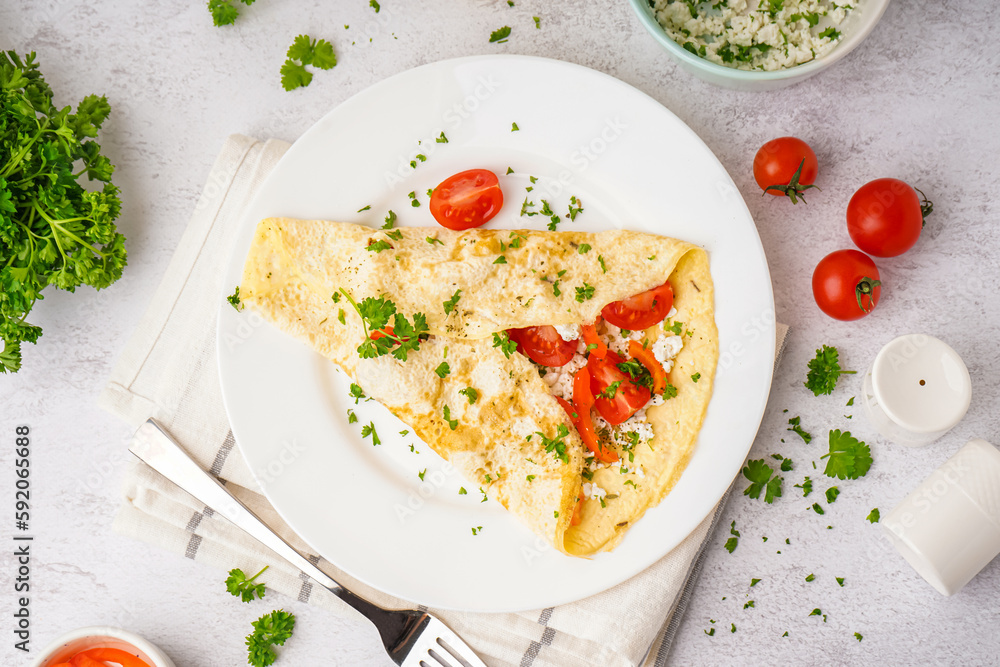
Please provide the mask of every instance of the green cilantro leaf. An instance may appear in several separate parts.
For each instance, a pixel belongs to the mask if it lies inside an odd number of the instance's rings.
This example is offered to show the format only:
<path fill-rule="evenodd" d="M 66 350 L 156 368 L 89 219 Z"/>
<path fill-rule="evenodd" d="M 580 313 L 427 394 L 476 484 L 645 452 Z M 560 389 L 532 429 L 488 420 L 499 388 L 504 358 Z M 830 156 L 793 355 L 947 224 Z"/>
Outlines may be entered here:
<path fill-rule="evenodd" d="M 248 649 L 248 664 L 254 667 L 268 667 L 275 662 L 277 656 L 272 646 L 277 645 L 282 646 L 293 634 L 295 622 L 295 615 L 281 610 L 276 610 L 262 616 L 256 621 L 252 622 L 253 632 L 247 636 L 245 642 Z"/>
<path fill-rule="evenodd" d="M 800 424 L 800 417 L 797 416 L 788 420 L 788 424 L 792 426 L 786 430 L 795 432 L 801 437 L 806 444 L 810 443 L 812 438 L 811 434 L 803 430 Z"/>
<path fill-rule="evenodd" d="M 230 25 L 234 23 L 239 14 L 238 8 L 233 5 L 230 0 L 209 0 L 208 7 L 213 19 L 213 24 L 218 27 L 226 25 Z"/>
<path fill-rule="evenodd" d="M 253 600 L 255 595 L 258 599 L 262 599 L 265 594 L 265 583 L 254 584 L 253 582 L 270 566 L 266 566 L 252 577 L 247 579 L 243 571 L 238 568 L 233 569 L 229 571 L 229 575 L 225 582 L 227 590 L 231 595 L 241 597 L 243 602 L 249 602 Z"/>
<path fill-rule="evenodd" d="M 744 494 L 753 499 L 758 499 L 763 490 L 765 493 L 765 502 L 772 503 L 775 498 L 781 496 L 782 477 L 772 477 L 773 469 L 765 463 L 764 459 L 748 460 L 746 466 L 741 470 L 744 477 L 750 481 L 750 485 L 744 490 Z"/>
<path fill-rule="evenodd" d="M 826 499 L 828 504 L 832 504 L 840 493 L 838 487 L 834 486 L 827 489 L 825 493 L 826 495 Z"/>
<path fill-rule="evenodd" d="M 771 480 L 767 482 L 765 492 L 765 503 L 772 504 L 774 499 L 782 496 L 782 487 L 783 477 L 779 476 L 775 476 Z"/>
<path fill-rule="evenodd" d="M 732 554 L 738 545 L 738 540 L 740 536 L 740 532 L 735 529 L 735 521 L 732 521 L 730 531 L 731 536 L 725 543 L 724 547 L 728 552 Z"/>
<path fill-rule="evenodd" d="M 455 292 L 450 299 L 444 302 L 443 303 L 444 313 L 449 314 L 455 310 L 461 294 L 462 290 L 458 288 Z"/>
<path fill-rule="evenodd" d="M 475 403 L 479 395 L 477 390 L 471 387 L 467 387 L 459 391 L 459 394 L 465 395 L 468 400 L 470 405 Z"/>
<path fill-rule="evenodd" d="M 592 249 L 590 245 L 585 243 L 580 245 L 578 249 L 578 254 L 585 254 L 591 250 Z"/>
<path fill-rule="evenodd" d="M 880 520 L 880 512 L 878 508 L 873 508 L 866 518 L 870 523 L 878 523 Z"/>
<path fill-rule="evenodd" d="M 839 430 L 830 430 L 829 435 L 829 452 L 821 457 L 828 459 L 824 473 L 828 476 L 840 479 L 857 479 L 865 475 L 870 468 L 873 461 L 871 455 L 870 449 L 865 443 L 854 438 L 849 431 L 843 433 Z"/>
<path fill-rule="evenodd" d="M 306 69 L 306 65 L 312 65 L 321 69 L 330 69 L 336 65 L 336 56 L 330 43 L 325 40 L 313 40 L 307 35 L 298 35 L 288 49 L 286 55 L 286 59 L 280 70 L 282 87 L 287 91 L 310 85 L 313 76 L 312 72 Z"/>
<path fill-rule="evenodd" d="M 807 381 L 803 384 L 817 396 L 824 394 L 831 394 L 836 386 L 839 376 L 843 374 L 853 374 L 857 371 L 842 371 L 839 362 L 839 353 L 837 348 L 824 345 L 821 349 L 817 349 L 815 358 L 808 362 Z"/>
<path fill-rule="evenodd" d="M 803 497 L 808 496 L 812 491 L 812 482 L 809 476 L 806 476 L 802 484 L 793 485 L 796 487 L 802 489 L 803 493 Z"/>
<path fill-rule="evenodd" d="M 435 373 L 442 379 L 451 373 L 449 364 L 447 362 L 443 362 L 435 369 Z"/>
<path fill-rule="evenodd" d="M 511 33 L 511 28 L 507 25 L 492 32 L 489 41 L 491 43 L 501 43 L 505 42 Z"/>

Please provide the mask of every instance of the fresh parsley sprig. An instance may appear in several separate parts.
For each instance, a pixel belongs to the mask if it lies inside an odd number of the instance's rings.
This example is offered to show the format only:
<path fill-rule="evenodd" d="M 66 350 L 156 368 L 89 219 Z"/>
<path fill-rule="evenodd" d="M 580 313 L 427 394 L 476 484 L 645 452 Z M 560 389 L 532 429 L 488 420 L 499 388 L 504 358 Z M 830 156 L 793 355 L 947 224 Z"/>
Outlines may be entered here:
<path fill-rule="evenodd" d="M 252 577 L 248 579 L 242 570 L 238 568 L 233 569 L 229 571 L 229 575 L 225 582 L 227 590 L 231 595 L 241 597 L 243 602 L 249 602 L 253 600 L 255 595 L 258 599 L 262 599 L 265 594 L 265 586 L 264 582 L 257 584 L 252 583 L 270 567 L 266 566 Z"/>
<path fill-rule="evenodd" d="M 281 83 L 286 92 L 301 87 L 309 86 L 314 74 L 305 67 L 311 65 L 324 70 L 329 70 L 337 64 L 337 60 L 332 44 L 323 39 L 317 40 L 312 39 L 307 35 L 298 35 L 286 53 L 286 60 L 281 67 Z"/>
<path fill-rule="evenodd" d="M 765 463 L 763 458 L 758 460 L 749 460 L 742 470 L 744 477 L 750 481 L 750 485 L 744 490 L 744 494 L 753 499 L 758 499 L 762 491 L 766 494 L 764 499 L 766 503 L 773 503 L 774 499 L 782 495 L 782 483 L 783 479 L 780 475 L 772 477 L 773 469 Z"/>
<path fill-rule="evenodd" d="M 426 340 L 429 331 L 424 314 L 415 312 L 412 317 L 412 323 L 403 315 L 397 312 L 395 304 L 385 297 L 367 297 L 359 305 L 342 287 L 340 291 L 348 300 L 361 317 L 366 339 L 357 349 L 360 357 L 365 359 L 378 357 L 390 353 L 397 359 L 406 362 L 409 352 L 418 350 L 422 340 Z M 387 326 L 391 317 L 393 321 L 392 326 Z"/>
<path fill-rule="evenodd" d="M 815 358 L 808 362 L 807 381 L 803 384 L 817 396 L 824 394 L 831 394 L 835 388 L 840 375 L 845 374 L 853 374 L 857 372 L 841 370 L 839 363 L 839 351 L 834 347 L 823 345 L 821 349 L 817 349 Z"/>
<path fill-rule="evenodd" d="M 239 15 L 239 10 L 232 0 L 209 0 L 207 5 L 213 19 L 213 24 L 217 27 L 233 24 Z M 240 0 L 244 5 L 249 6 L 253 4 L 255 0 Z"/>
<path fill-rule="evenodd" d="M 829 452 L 821 457 L 828 459 L 824 473 L 828 476 L 840 479 L 857 479 L 867 474 L 873 462 L 870 449 L 865 443 L 853 437 L 850 432 L 842 432 L 838 429 L 829 431 Z"/>
<path fill-rule="evenodd" d="M 248 664 L 254 667 L 268 667 L 276 662 L 277 656 L 272 646 L 276 645 L 283 646 L 293 633 L 295 622 L 295 615 L 281 610 L 276 610 L 262 616 L 256 621 L 252 622 L 253 632 L 247 636 L 245 641 L 248 651 Z"/>

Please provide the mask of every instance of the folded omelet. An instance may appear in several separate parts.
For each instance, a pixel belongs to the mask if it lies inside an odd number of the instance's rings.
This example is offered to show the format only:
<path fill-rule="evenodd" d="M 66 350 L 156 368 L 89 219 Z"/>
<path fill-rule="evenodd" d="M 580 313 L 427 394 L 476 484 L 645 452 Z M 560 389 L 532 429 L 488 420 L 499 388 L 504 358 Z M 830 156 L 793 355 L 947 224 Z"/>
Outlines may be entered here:
<path fill-rule="evenodd" d="M 304 341 L 341 368 L 463 474 L 563 553 L 583 556 L 614 548 L 630 526 L 669 492 L 688 463 L 710 399 L 719 346 L 713 312 L 713 287 L 705 251 L 693 245 L 661 236 L 619 230 L 596 233 L 427 228 L 374 229 L 356 224 L 276 218 L 260 221 L 246 261 L 240 291 L 243 302 L 279 328 Z M 594 323 L 604 306 L 661 285 L 669 278 L 674 292 L 675 319 L 685 323 L 684 345 L 674 360 L 669 382 L 677 388 L 676 396 L 645 411 L 655 437 L 634 450 L 630 467 L 640 464 L 644 476 L 624 475 L 616 467 L 588 468 L 589 452 L 533 361 L 499 344 L 494 334 L 513 328 Z M 394 304 L 395 311 L 415 323 L 421 313 L 427 333 L 404 362 L 390 353 L 363 359 L 358 348 L 371 339 L 361 316 L 352 304 L 370 297 Z M 585 481 L 604 490 L 605 496 L 585 500 L 572 519 Z M 668 333 L 659 324 L 644 332 L 650 342 Z M 445 360 L 450 371 L 442 377 L 436 371 Z"/>

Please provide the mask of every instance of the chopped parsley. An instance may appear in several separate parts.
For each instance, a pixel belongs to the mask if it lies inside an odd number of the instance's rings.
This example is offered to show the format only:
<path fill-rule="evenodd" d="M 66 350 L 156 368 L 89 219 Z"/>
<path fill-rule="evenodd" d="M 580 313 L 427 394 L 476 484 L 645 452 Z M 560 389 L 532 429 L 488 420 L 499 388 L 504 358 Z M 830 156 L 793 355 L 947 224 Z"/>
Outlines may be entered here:
<path fill-rule="evenodd" d="M 878 523 L 880 520 L 880 512 L 878 508 L 873 508 L 866 518 L 870 523 Z"/>
<path fill-rule="evenodd" d="M 862 641 L 863 637 L 859 632 L 855 632 L 854 635 L 855 638 L 860 642 Z"/>
<path fill-rule="evenodd" d="M 471 528 L 473 536 L 480 534 L 478 533 L 483 529 L 482 526 L 477 526 L 479 527 L 475 527 Z"/>
<path fill-rule="evenodd" d="M 519 128 L 516 122 L 513 122 L 511 128 L 511 132 L 519 131 Z M 507 27 L 507 35 L 509 35 L 510 31 L 509 27 L 508 29 Z"/>
<path fill-rule="evenodd" d="M 427 469 L 425 468 L 424 470 L 418 473 L 418 476 L 421 481 L 424 481 L 424 479 Z"/>
<path fill-rule="evenodd" d="M 240 299 L 239 292 L 239 286 L 236 286 L 234 293 L 226 297 L 226 299 L 233 307 L 238 312 L 242 310 L 243 306 Z"/>
<path fill-rule="evenodd" d="M 744 494 L 753 499 L 758 499 L 763 491 L 765 495 L 764 499 L 767 504 L 773 503 L 774 499 L 782 495 L 782 476 L 773 476 L 773 469 L 765 463 L 764 459 L 750 460 L 742 470 L 744 477 L 750 481 L 750 485 L 744 490 Z"/>
<path fill-rule="evenodd" d="M 350 386 L 350 396 L 355 399 L 355 405 L 357 405 L 360 400 L 366 398 L 362 388 L 358 384 L 352 383 Z"/>
<path fill-rule="evenodd" d="M 696 383 L 700 380 L 701 376 L 700 372 L 697 372 L 690 376 L 692 377 L 691 378 L 692 382 Z"/>
<path fill-rule="evenodd" d="M 841 577 L 836 577 L 835 579 L 840 587 L 843 587 L 844 585 L 845 578 Z"/>
<path fill-rule="evenodd" d="M 341 308 L 338 312 L 338 320 L 339 320 L 341 324 L 346 325 L 346 316 L 345 312 L 343 308 Z"/>
<path fill-rule="evenodd" d="M 840 479 L 857 479 L 867 474 L 873 462 L 870 449 L 865 443 L 853 437 L 850 432 L 842 432 L 838 429 L 829 431 L 829 452 L 820 458 L 828 458 L 824 473 L 828 476 Z"/>
<path fill-rule="evenodd" d="M 494 260 L 493 264 L 507 264 L 507 261 L 504 255 L 500 255 Z"/>
<path fill-rule="evenodd" d="M 810 582 L 814 581 L 816 577 L 815 576 L 814 574 L 811 574 L 807 576 L 806 575 L 805 580 L 806 582 Z"/>
<path fill-rule="evenodd" d="M 757 586 L 755 585 L 761 581 L 761 579 L 759 578 L 752 578 L 751 580 L 750 587 L 752 587 Z"/>
<path fill-rule="evenodd" d="M 467 387 L 459 391 L 459 394 L 464 395 L 467 397 L 470 405 L 475 403 L 479 395 L 477 390 L 471 387 Z"/>
<path fill-rule="evenodd" d="M 444 313 L 449 314 L 455 310 L 461 294 L 462 290 L 458 288 L 449 300 L 443 302 Z"/>
<path fill-rule="evenodd" d="M 681 335 L 683 326 L 683 322 L 674 321 L 670 325 L 664 324 L 664 329 L 672 332 L 676 335 Z"/>
<path fill-rule="evenodd" d="M 556 459 L 561 460 L 564 464 L 568 464 L 569 460 L 564 439 L 569 433 L 567 426 L 564 424 L 559 424 L 555 438 L 548 438 L 541 432 L 535 432 L 541 437 L 546 453 L 553 453 Z"/>
<path fill-rule="evenodd" d="M 599 263 L 602 269 L 602 273 L 607 273 L 607 270 L 603 256 L 599 255 L 598 258 Z"/>
<path fill-rule="evenodd" d="M 417 199 L 415 191 L 411 191 L 408 195 L 408 197 L 411 201 L 411 207 L 419 207 L 420 203 Z"/>
<path fill-rule="evenodd" d="M 441 135 L 435 139 L 436 144 L 437 143 L 449 143 L 449 141 L 444 132 L 443 131 L 439 134 Z"/>
<path fill-rule="evenodd" d="M 443 415 L 449 426 L 452 431 L 456 430 L 458 425 L 458 419 L 452 419 L 450 409 L 448 405 L 443 405 Z"/>
<path fill-rule="evenodd" d="M 467 495 L 467 492 L 465 488 L 461 486 L 458 492 L 459 495 Z"/>
<path fill-rule="evenodd" d="M 412 324 L 403 314 L 396 312 L 396 305 L 385 297 L 367 297 L 359 305 L 343 288 L 341 291 L 362 318 L 366 341 L 357 348 L 360 357 L 365 359 L 379 357 L 391 352 L 392 356 L 401 361 L 406 361 L 409 352 L 418 350 L 421 341 L 428 337 L 428 329 L 425 316 L 421 313 L 414 313 Z M 392 326 L 387 326 L 390 318 L 394 318 Z M 374 333 L 380 334 L 376 340 L 371 337 Z"/>
<path fill-rule="evenodd" d="M 442 241 L 435 237 L 429 237 L 429 236 L 425 238 L 426 242 L 432 245 L 436 243 L 442 245 L 444 245 L 443 241 Z"/>
<path fill-rule="evenodd" d="M 384 240 L 379 240 L 369 239 L 369 242 L 365 249 L 370 252 L 374 252 L 378 253 L 388 249 L 392 249 L 393 247 L 390 243 Z"/>
<path fill-rule="evenodd" d="M 348 421 L 349 424 L 357 423 L 358 419 L 356 415 L 352 409 L 347 409 Z"/>
<path fill-rule="evenodd" d="M 824 394 L 832 394 L 840 375 L 845 374 L 853 374 L 857 371 L 842 371 L 839 362 L 839 353 L 837 348 L 824 345 L 821 349 L 817 349 L 815 358 L 808 362 L 807 381 L 803 384 L 817 396 Z"/>
<path fill-rule="evenodd" d="M 402 240 L 403 236 L 402 232 L 396 228 L 392 230 L 388 230 L 385 232 L 387 237 L 394 240 L 398 241 Z"/>
<path fill-rule="evenodd" d="M 533 20 L 535 24 L 536 29 L 540 29 L 540 23 L 541 19 L 537 16 L 532 16 Z"/>
<path fill-rule="evenodd" d="M 677 388 L 673 384 L 667 383 L 664 390 L 663 395 L 662 393 L 664 399 L 669 399 L 677 396 L 678 392 Z"/>
<path fill-rule="evenodd" d="M 840 32 L 831 26 L 819 33 L 818 38 L 828 38 L 831 40 L 835 40 L 839 38 L 841 34 Z"/>
<path fill-rule="evenodd" d="M 578 214 L 583 212 L 582 202 L 575 196 L 571 196 L 567 216 L 571 221 L 575 221 Z"/>
<path fill-rule="evenodd" d="M 812 508 L 816 513 L 821 515 L 825 514 L 825 512 L 821 506 L 817 503 L 812 504 Z"/>
<path fill-rule="evenodd" d="M 374 9 L 377 14 L 380 10 L 380 6 L 377 0 L 370 0 L 370 6 Z"/>
<path fill-rule="evenodd" d="M 840 493 L 838 487 L 834 486 L 827 489 L 825 493 L 826 495 L 826 499 L 828 504 L 832 504 L 836 499 Z"/>
<path fill-rule="evenodd" d="M 526 476 L 526 481 L 529 482 L 533 481 L 536 477 L 535 475 L 531 474 L 530 474 Z"/>
<path fill-rule="evenodd" d="M 579 246 L 578 250 L 578 254 L 585 254 L 591 250 L 592 249 L 590 245 L 585 243 Z"/>
<path fill-rule="evenodd" d="M 435 370 L 435 372 L 439 377 L 443 379 L 445 377 L 451 372 L 449 364 L 446 362 L 442 362 Z"/>
<path fill-rule="evenodd" d="M 560 280 L 556 280 L 553 284 L 553 293 L 556 297 L 560 296 L 562 292 L 559 288 L 559 283 L 561 282 Z"/>
<path fill-rule="evenodd" d="M 730 531 L 731 536 L 725 543 L 724 547 L 731 555 L 738 546 L 738 540 L 740 536 L 740 532 L 735 529 L 735 521 L 732 521 Z"/>
<path fill-rule="evenodd" d="M 505 356 L 505 357 L 509 359 L 511 354 L 517 350 L 517 342 L 510 340 L 508 333 L 504 331 L 501 332 L 495 332 L 493 335 L 493 347 L 499 347 Z"/>
<path fill-rule="evenodd" d="M 394 227 L 397 220 L 397 214 L 390 209 L 384 219 L 384 223 L 381 229 L 385 230 L 387 229 L 391 229 Z"/>
<path fill-rule="evenodd" d="M 616 396 L 619 386 L 623 383 L 620 379 L 619 381 L 615 381 L 610 384 L 603 390 L 596 395 L 602 398 L 612 399 Z"/>
<path fill-rule="evenodd" d="M 576 288 L 576 300 L 581 303 L 585 301 L 593 298 L 595 291 L 595 287 L 584 282 L 584 286 Z"/>
<path fill-rule="evenodd" d="M 371 205 L 367 205 L 363 207 L 357 210 L 358 213 L 369 210 L 371 209 Z"/>
<path fill-rule="evenodd" d="M 788 420 L 788 424 L 792 426 L 786 430 L 795 432 L 801 437 L 806 444 L 810 443 L 812 438 L 811 434 L 803 430 L 800 424 L 800 417 L 797 416 Z"/>
<path fill-rule="evenodd" d="M 374 422 L 370 422 L 369 425 L 364 425 L 362 428 L 362 438 L 366 438 L 371 437 L 373 446 L 381 445 L 381 442 L 375 427 Z"/>

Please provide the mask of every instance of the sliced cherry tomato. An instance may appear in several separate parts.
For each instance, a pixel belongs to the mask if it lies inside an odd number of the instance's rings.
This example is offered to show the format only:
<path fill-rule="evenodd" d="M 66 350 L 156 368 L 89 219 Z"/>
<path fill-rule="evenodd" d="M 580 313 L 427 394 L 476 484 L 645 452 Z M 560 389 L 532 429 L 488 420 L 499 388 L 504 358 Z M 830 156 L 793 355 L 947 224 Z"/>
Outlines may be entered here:
<path fill-rule="evenodd" d="M 507 331 L 509 338 L 517 343 L 519 351 L 537 363 L 552 367 L 561 367 L 570 361 L 573 357 L 577 348 L 577 341 L 564 341 L 553 326 L 544 325 L 517 329 L 511 329 Z"/>
<path fill-rule="evenodd" d="M 458 173 L 442 181 L 432 192 L 429 205 L 431 213 L 437 222 L 448 229 L 461 230 L 482 226 L 499 212 L 503 204 L 503 195 L 496 175 L 487 169 L 473 169 Z"/>
<path fill-rule="evenodd" d="M 650 400 L 651 395 L 649 389 L 637 386 L 630 381 L 630 376 L 618 369 L 617 364 L 625 362 L 623 358 L 611 350 L 602 360 L 590 356 L 587 366 L 591 377 L 591 388 L 595 396 L 595 407 L 598 412 L 609 424 L 616 425 L 625 421 Z M 612 397 L 602 396 L 602 392 L 608 392 L 613 384 L 615 389 Z"/>
<path fill-rule="evenodd" d="M 878 257 L 893 257 L 904 253 L 917 242 L 924 224 L 924 218 L 933 210 L 933 205 L 925 198 L 918 197 L 917 191 L 901 180 L 892 178 L 880 178 L 863 185 L 852 197 L 847 207 L 846 215 L 849 234 L 857 246 L 865 253 Z"/>
<path fill-rule="evenodd" d="M 642 293 L 620 301 L 613 302 L 604 307 L 602 311 L 603 318 L 610 323 L 620 328 L 634 331 L 648 328 L 662 321 L 673 306 L 673 293 L 669 281 L 664 284 Z"/>
<path fill-rule="evenodd" d="M 866 315 L 877 305 L 880 295 L 880 277 L 877 267 L 868 256 L 858 250 L 846 249 L 836 251 L 823 258 L 816 267 L 812 279 L 812 284 L 815 300 L 820 309 L 832 318 L 848 321 L 858 319 Z"/>
<path fill-rule="evenodd" d="M 651 350 L 646 348 L 640 343 L 634 340 L 629 341 L 628 349 L 631 356 L 639 361 L 648 369 L 652 377 L 653 381 L 652 393 L 661 395 L 666 388 L 667 380 L 667 376 L 663 367 L 655 357 Z"/>
<path fill-rule="evenodd" d="M 138 658 L 136 655 L 120 649 L 110 648 L 96 648 L 84 651 L 79 654 L 96 661 L 116 663 L 124 667 L 150 667 L 146 662 Z"/>
<path fill-rule="evenodd" d="M 753 162 L 753 171 L 755 179 L 764 192 L 777 196 L 788 196 L 794 205 L 799 197 L 804 201 L 803 193 L 806 189 L 815 188 L 814 184 L 818 171 L 818 162 L 814 152 L 804 141 L 794 137 L 782 137 L 767 142 L 758 150 Z"/>
<path fill-rule="evenodd" d="M 593 324 L 582 326 L 582 336 L 589 350 L 591 355 L 602 358 L 607 354 L 608 348 L 598 334 L 596 329 L 597 321 Z M 597 346 L 591 349 L 591 345 Z"/>
<path fill-rule="evenodd" d="M 579 525 L 581 521 L 581 511 L 584 500 L 584 496 L 582 490 L 581 490 L 572 514 L 570 525 L 573 526 Z"/>

